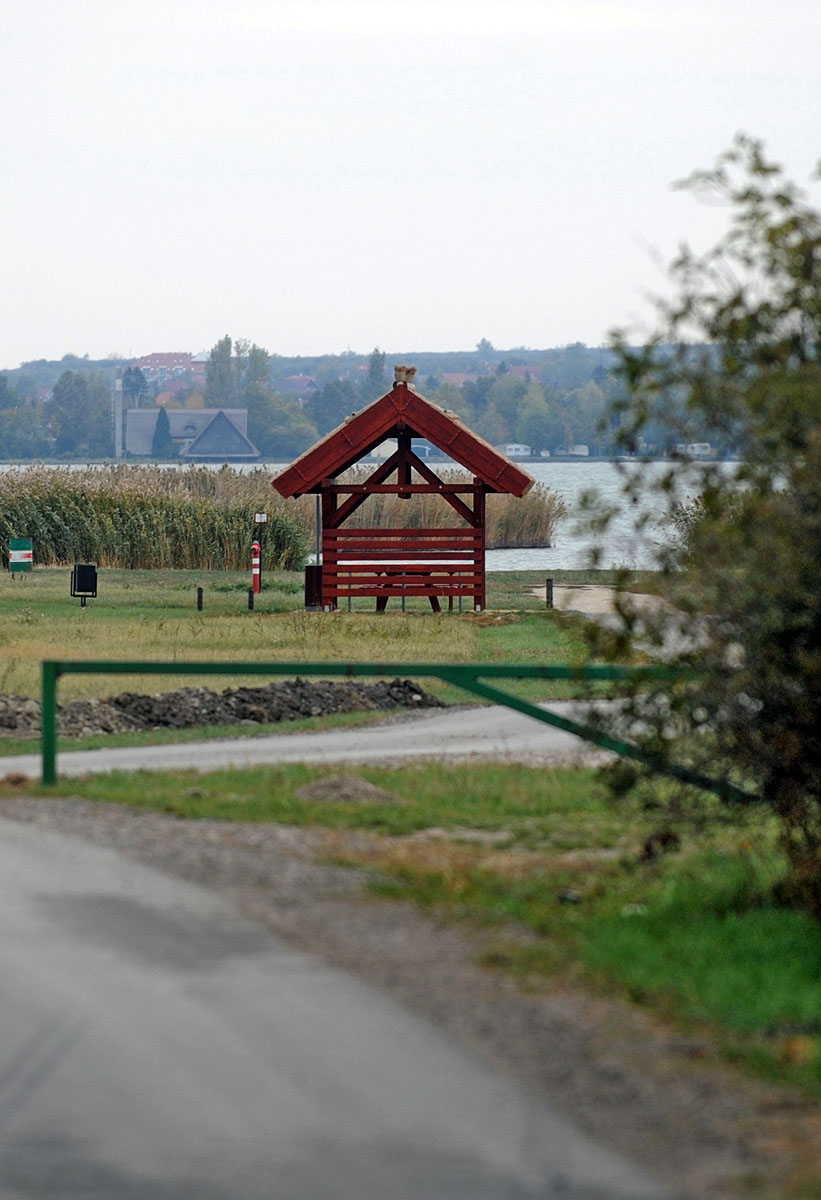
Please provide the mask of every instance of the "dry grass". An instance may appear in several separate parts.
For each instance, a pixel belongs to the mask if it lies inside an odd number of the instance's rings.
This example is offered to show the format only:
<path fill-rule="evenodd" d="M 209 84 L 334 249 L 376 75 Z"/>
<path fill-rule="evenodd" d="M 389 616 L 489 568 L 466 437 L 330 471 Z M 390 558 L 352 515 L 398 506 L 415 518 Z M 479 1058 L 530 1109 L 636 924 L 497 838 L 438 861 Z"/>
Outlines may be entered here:
<path fill-rule="evenodd" d="M 99 576 L 99 598 L 83 609 L 68 596 L 68 571 L 40 567 L 22 581 L 13 582 L 9 574 L 0 575 L 0 692 L 37 696 L 40 690 L 40 662 L 45 658 L 145 659 L 238 661 L 249 660 L 465 660 L 476 656 L 480 631 L 471 620 L 410 613 L 309 613 L 302 610 L 273 612 L 269 609 L 281 578 L 269 574 L 259 608 L 252 613 L 247 610 L 247 576 L 237 588 L 226 583 L 224 574 L 106 571 Z M 189 682 L 225 688 L 237 680 L 218 676 L 212 680 L 151 677 L 68 676 L 60 686 L 61 698 L 111 695 L 113 690 L 159 691 Z M 196 611 L 196 584 L 205 585 L 205 611 Z M 298 576 L 282 576 L 283 588 L 293 589 Z M 296 593 L 283 591 L 286 600 Z"/>
<path fill-rule="evenodd" d="M 215 472 L 199 466 L 182 471 L 122 465 L 79 469 L 42 467 L 13 470 L 0 475 L 0 547 L 6 557 L 10 537 L 31 537 L 36 562 L 45 565 L 86 561 L 105 567 L 236 569 L 245 565 L 254 535 L 253 513 L 263 507 L 270 515 L 264 538 L 264 564 L 268 567 L 298 567 L 306 552 L 306 528 L 294 509 L 274 496 L 267 472 L 261 470 L 242 475 L 227 467 Z"/>
<path fill-rule="evenodd" d="M 261 509 L 269 514 L 263 537 L 263 566 L 266 570 L 299 568 L 313 537 L 315 506 L 313 495 L 285 502 L 272 490 L 268 471 L 261 469 L 242 474 L 226 466 L 218 471 L 192 466 L 184 470 L 117 464 L 99 468 L 39 467 L 12 470 L 0 475 L 0 553 L 6 566 L 10 537 L 31 537 L 36 563 L 44 565 L 93 562 L 102 567 L 238 570 L 247 564 L 250 543 L 257 533 L 252 514 Z M 538 484 L 523 500 L 503 494 L 488 497 L 487 546 L 549 546 L 564 508 L 560 498 Z M 438 495 L 414 495 L 407 500 L 385 495 L 370 497 L 349 522 L 355 526 L 371 525 L 405 528 L 464 523 Z M 349 474 L 358 482 L 370 473 L 363 468 Z"/>

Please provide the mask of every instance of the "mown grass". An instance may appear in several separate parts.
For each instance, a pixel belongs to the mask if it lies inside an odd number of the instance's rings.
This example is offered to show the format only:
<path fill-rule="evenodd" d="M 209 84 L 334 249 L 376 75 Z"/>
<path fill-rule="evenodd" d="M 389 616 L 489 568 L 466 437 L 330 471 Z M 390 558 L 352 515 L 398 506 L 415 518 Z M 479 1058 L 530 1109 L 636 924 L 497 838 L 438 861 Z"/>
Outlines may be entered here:
<path fill-rule="evenodd" d="M 100 571 L 99 596 L 84 609 L 69 597 L 69 571 L 57 568 L 40 568 L 22 579 L 0 575 L 0 692 L 39 696 L 41 660 L 81 658 L 116 659 L 325 661 L 498 661 L 501 656 L 519 654 L 528 661 L 555 663 L 580 660 L 584 637 L 579 623 L 553 612 L 499 613 L 434 614 L 423 610 L 377 614 L 372 610 L 329 614 L 304 612 L 302 575 L 295 572 L 268 572 L 253 612 L 247 610 L 248 575 L 237 572 Z M 112 695 L 112 691 L 147 691 L 147 679 L 139 676 L 69 676 L 60 685 L 60 698 Z M 152 676 L 149 690 L 157 691 L 208 681 L 202 677 Z M 465 701 L 464 693 L 430 682 L 430 688 L 450 701 Z M 238 682 L 240 676 L 214 677 L 211 686 L 224 687 Z M 545 684 L 543 698 L 568 694 L 566 684 L 553 690 Z M 197 612 L 197 587 L 204 587 L 204 610 Z"/>
<path fill-rule="evenodd" d="M 459 765 L 416 764 L 397 769 L 356 769 L 357 775 L 389 791 L 392 803 L 318 802 L 295 794 L 305 784 L 328 775 L 328 768 L 293 765 L 208 773 L 115 774 L 59 784 L 57 794 L 162 810 L 180 817 L 312 825 L 326 829 L 325 854 L 329 859 L 369 870 L 375 895 L 413 901 L 443 917 L 482 927 L 485 965 L 510 973 L 531 989 L 567 979 L 630 999 L 692 1033 L 705 1035 L 724 1057 L 773 1080 L 788 1081 L 821 1096 L 821 928 L 810 919 L 777 905 L 772 888 L 784 872 L 774 824 L 758 811 L 731 813 L 715 804 L 698 834 L 681 826 L 677 851 L 648 856 L 643 849 L 655 819 L 637 799 L 614 806 L 595 772 L 496 764 Z"/>

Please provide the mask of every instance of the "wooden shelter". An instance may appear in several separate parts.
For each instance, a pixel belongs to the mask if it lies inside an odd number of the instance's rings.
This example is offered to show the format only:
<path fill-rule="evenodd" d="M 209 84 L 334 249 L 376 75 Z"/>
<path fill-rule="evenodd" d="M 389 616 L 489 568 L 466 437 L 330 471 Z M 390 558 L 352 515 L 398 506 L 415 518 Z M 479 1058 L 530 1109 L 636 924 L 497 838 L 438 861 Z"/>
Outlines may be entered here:
<path fill-rule="evenodd" d="M 332 611 L 342 597 L 375 597 L 378 611 L 384 610 L 390 597 L 427 596 L 434 611 L 440 611 L 439 597 L 447 596 L 452 609 L 454 597 L 468 597 L 477 611 L 485 608 L 485 500 L 488 492 L 503 492 L 522 497 L 534 483 L 530 476 L 465 426 L 457 416 L 438 407 L 413 390 L 414 367 L 396 367 L 393 390 L 349 418 L 273 479 L 272 486 L 285 498 L 314 493 L 321 497 L 321 608 Z M 441 494 L 459 519 L 457 524 L 432 528 L 353 528 L 344 523 L 373 494 L 395 494 L 406 500 L 416 492 Z M 424 439 L 470 472 L 464 482 L 444 482 L 413 448 L 413 439 Z M 388 440 L 395 440 L 396 448 L 363 483 L 338 481 L 342 474 Z"/>

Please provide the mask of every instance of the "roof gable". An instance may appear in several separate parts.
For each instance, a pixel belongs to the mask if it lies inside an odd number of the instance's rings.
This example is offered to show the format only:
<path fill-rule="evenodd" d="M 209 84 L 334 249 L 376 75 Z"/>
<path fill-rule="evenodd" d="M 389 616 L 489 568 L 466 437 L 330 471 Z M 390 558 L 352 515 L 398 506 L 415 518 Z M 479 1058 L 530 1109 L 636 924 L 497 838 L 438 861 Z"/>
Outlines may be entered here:
<path fill-rule="evenodd" d="M 260 458 L 259 452 L 224 410 L 218 410 L 205 427 L 194 437 L 184 452 L 184 457 L 189 458 L 229 457 L 236 458 Z"/>
<path fill-rule="evenodd" d="M 247 438 L 247 409 L 184 409 L 166 408 L 170 435 L 175 442 L 179 443 L 184 455 L 190 454 L 190 447 L 201 438 L 204 433 L 212 427 L 217 416 L 224 416 L 233 433 L 220 422 L 214 429 L 211 442 L 213 456 L 223 458 L 231 454 L 241 457 L 260 457 L 259 452 Z M 160 409 L 156 408 L 127 410 L 126 441 L 126 451 L 136 456 L 151 456 L 153 449 L 153 440 Z M 195 453 L 207 456 L 210 451 L 198 448 Z M 223 439 L 214 438 L 215 434 Z"/>
<path fill-rule="evenodd" d="M 285 498 L 319 490 L 322 480 L 335 477 L 364 457 L 385 439 L 403 433 L 426 439 L 480 479 L 490 491 L 524 495 L 535 482 L 529 475 L 464 425 L 457 416 L 438 407 L 417 392 L 404 381 L 399 381 L 388 393 L 355 414 L 321 440 L 272 480 L 273 485 Z"/>

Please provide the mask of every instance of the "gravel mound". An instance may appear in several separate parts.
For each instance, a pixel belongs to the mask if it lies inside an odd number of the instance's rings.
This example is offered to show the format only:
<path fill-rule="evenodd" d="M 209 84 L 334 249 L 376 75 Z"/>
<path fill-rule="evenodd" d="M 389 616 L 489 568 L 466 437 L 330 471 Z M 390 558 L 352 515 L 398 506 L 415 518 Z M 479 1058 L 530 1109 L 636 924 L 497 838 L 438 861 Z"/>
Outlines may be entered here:
<path fill-rule="evenodd" d="M 160 694 L 149 695 L 127 692 L 105 700 L 73 700 L 57 707 L 60 734 L 73 736 L 163 728 L 179 729 L 211 725 L 244 725 L 281 722 L 308 717 L 363 711 L 388 711 L 404 708 L 443 707 L 442 702 L 411 681 L 398 679 L 377 682 L 282 680 L 259 687 L 228 688 L 219 693 L 203 687 L 191 687 Z M 6 735 L 29 736 L 41 730 L 41 706 L 39 701 L 15 695 L 0 695 L 0 733 Z"/>

